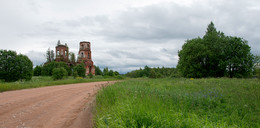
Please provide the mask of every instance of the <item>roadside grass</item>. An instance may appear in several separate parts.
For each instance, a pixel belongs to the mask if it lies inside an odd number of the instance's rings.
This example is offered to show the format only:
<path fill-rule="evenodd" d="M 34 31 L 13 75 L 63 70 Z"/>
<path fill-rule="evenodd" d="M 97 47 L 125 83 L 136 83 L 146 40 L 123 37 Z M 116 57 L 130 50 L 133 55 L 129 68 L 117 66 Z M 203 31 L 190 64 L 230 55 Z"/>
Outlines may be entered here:
<path fill-rule="evenodd" d="M 196 79 L 186 79 L 182 78 L 174 79 L 166 78 L 164 79 L 133 79 L 120 82 L 102 89 L 98 94 L 96 98 L 95 120 L 95 127 L 100 128 L 106 127 L 117 128 L 123 128 L 127 127 L 136 128 L 146 127 L 153 128 L 188 128 L 207 127 L 211 128 L 230 127 L 260 127 L 260 79 L 240 79 L 218 78 Z"/>
<path fill-rule="evenodd" d="M 1 82 L 0 80 L 0 92 L 8 91 L 13 90 L 17 90 L 31 88 L 35 88 L 47 86 L 60 85 L 66 84 L 81 83 L 93 82 L 102 81 L 108 81 L 124 79 L 121 77 L 110 77 L 96 76 L 90 79 L 89 77 L 85 78 L 77 77 L 75 80 L 73 77 L 69 77 L 65 79 L 59 80 L 54 80 L 50 77 L 46 76 L 35 76 L 29 81 L 25 81 L 7 82 Z"/>

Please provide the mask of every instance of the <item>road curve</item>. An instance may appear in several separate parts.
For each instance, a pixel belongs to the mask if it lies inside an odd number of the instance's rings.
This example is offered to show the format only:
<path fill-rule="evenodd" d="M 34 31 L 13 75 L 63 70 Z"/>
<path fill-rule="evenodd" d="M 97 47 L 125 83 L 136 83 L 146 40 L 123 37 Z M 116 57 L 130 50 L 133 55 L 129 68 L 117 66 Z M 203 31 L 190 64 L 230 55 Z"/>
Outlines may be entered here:
<path fill-rule="evenodd" d="M 92 127 L 92 123 L 91 116 L 92 118 L 91 110 L 89 106 L 94 99 L 95 95 L 99 89 L 103 86 L 114 83 L 114 81 L 99 82 L 85 83 L 65 85 L 54 86 L 39 88 L 21 90 L 15 91 L 11 91 L 0 93 L 0 128 L 85 128 Z"/>

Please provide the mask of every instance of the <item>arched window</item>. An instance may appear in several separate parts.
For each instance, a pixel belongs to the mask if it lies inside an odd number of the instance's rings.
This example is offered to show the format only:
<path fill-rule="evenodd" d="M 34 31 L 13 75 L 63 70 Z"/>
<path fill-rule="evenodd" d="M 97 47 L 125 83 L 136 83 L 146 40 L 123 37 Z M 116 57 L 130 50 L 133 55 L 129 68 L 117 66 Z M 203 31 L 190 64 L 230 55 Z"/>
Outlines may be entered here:
<path fill-rule="evenodd" d="M 81 48 L 82 49 L 84 49 L 84 45 L 82 43 Z"/>
<path fill-rule="evenodd" d="M 57 52 L 58 57 L 60 54 L 59 49 Z"/>
<path fill-rule="evenodd" d="M 84 58 L 84 52 L 81 52 L 81 58 Z"/>
<path fill-rule="evenodd" d="M 65 49 L 65 56 L 67 56 L 67 51 Z"/>

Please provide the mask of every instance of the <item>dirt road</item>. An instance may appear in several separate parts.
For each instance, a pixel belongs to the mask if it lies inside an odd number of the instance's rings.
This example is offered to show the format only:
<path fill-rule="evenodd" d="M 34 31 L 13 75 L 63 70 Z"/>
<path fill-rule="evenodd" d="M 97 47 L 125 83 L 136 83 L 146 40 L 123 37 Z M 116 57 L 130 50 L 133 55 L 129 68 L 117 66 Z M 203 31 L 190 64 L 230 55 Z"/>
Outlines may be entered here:
<path fill-rule="evenodd" d="M 42 88 L 28 89 L 16 91 L 12 91 L 0 93 L 0 128 L 87 128 L 92 126 L 92 122 L 91 118 L 92 116 L 91 109 L 90 105 L 94 99 L 95 95 L 100 88 L 115 82 L 95 82 L 89 83 L 74 84 L 59 86 L 44 87 Z"/>

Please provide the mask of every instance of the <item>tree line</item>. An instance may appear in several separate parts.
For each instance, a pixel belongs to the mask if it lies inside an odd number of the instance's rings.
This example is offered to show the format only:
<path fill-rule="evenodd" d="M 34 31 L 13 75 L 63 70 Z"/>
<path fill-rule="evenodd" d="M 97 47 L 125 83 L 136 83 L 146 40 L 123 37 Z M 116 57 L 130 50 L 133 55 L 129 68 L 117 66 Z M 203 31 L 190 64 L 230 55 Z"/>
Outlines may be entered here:
<path fill-rule="evenodd" d="M 147 65 L 142 69 L 141 67 L 139 70 L 135 70 L 127 73 L 125 75 L 128 77 L 135 78 L 142 77 L 157 78 L 174 77 L 180 77 L 180 76 L 176 68 L 169 68 L 163 67 L 159 68 L 161 67 L 154 68 L 148 67 Z"/>
<path fill-rule="evenodd" d="M 68 64 L 64 62 L 60 62 L 52 61 L 48 63 L 46 63 L 43 65 L 37 65 L 34 69 L 34 76 L 51 76 L 59 74 L 64 74 L 64 76 L 62 77 L 57 78 L 57 79 L 61 79 L 68 76 L 81 77 L 86 77 L 85 73 L 86 71 L 84 63 L 72 65 L 68 66 Z M 108 67 L 104 68 L 103 71 L 97 66 L 93 65 L 95 66 L 95 75 L 110 76 L 118 76 L 119 74 L 119 72 L 111 70 L 111 68 L 109 71 Z M 91 73 L 89 75 L 92 79 L 93 75 L 92 73 Z M 57 70 L 55 72 L 55 74 L 53 70 Z M 57 75 L 60 76 L 62 75 Z"/>

